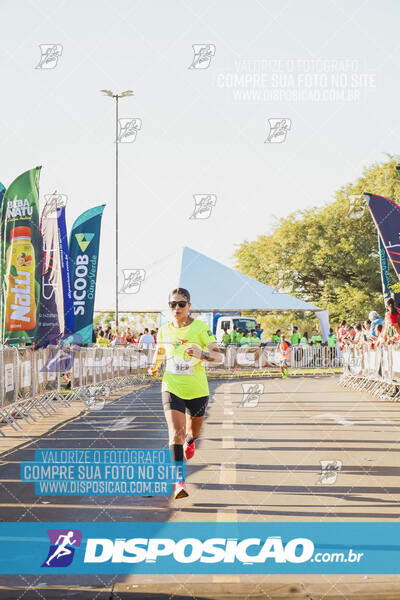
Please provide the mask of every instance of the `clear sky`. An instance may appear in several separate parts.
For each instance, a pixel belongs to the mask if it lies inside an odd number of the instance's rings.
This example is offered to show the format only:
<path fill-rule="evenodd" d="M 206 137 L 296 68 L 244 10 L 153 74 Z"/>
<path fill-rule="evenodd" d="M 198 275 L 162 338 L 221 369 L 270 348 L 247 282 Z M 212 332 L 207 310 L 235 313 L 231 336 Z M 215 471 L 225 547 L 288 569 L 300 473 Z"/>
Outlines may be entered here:
<path fill-rule="evenodd" d="M 120 118 L 138 118 L 143 122 L 134 143 L 120 144 L 120 269 L 143 269 L 185 244 L 232 267 L 235 246 L 269 231 L 276 217 L 285 216 L 294 210 L 328 202 L 338 187 L 356 178 L 365 166 L 398 152 L 399 50 L 400 5 L 397 1 L 325 0 L 279 1 L 267 0 L 108 0 L 40 0 L 15 2 L 2 0 L 0 4 L 1 23 L 0 60 L 1 103 L 0 124 L 1 165 L 0 179 L 6 186 L 21 172 L 42 164 L 41 197 L 56 190 L 68 196 L 67 221 L 69 226 L 82 211 L 97 204 L 106 204 L 103 221 L 96 303 L 98 309 L 112 308 L 114 303 L 115 143 L 114 101 L 98 93 L 101 88 L 115 91 L 134 90 L 135 96 L 121 100 Z M 216 202 L 208 219 L 191 219 L 195 194 L 215 194 Z M 54 69 L 36 69 L 41 57 L 39 44 L 61 44 L 62 52 Z M 216 49 L 207 69 L 191 68 L 194 44 L 212 44 Z M 270 132 L 268 119 L 291 119 L 285 140 L 280 143 L 266 141 Z"/>

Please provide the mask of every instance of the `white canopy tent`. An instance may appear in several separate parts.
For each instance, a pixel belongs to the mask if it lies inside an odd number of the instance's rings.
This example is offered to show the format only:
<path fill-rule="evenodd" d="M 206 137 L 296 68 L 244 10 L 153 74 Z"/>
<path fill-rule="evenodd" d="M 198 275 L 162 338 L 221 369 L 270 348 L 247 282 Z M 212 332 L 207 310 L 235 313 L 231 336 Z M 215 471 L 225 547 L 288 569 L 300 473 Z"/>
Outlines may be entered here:
<path fill-rule="evenodd" d="M 126 282 L 131 273 L 124 271 L 125 281 L 120 287 L 119 312 L 164 312 L 168 307 L 168 294 L 174 287 L 184 287 L 190 291 L 192 305 L 191 310 L 198 312 L 243 311 L 313 311 L 320 321 L 322 336 L 324 340 L 329 332 L 329 323 L 328 312 L 312 304 L 283 293 L 254 279 L 224 265 L 188 247 L 184 248 L 144 268 L 136 277 L 138 284 L 129 287 Z"/>

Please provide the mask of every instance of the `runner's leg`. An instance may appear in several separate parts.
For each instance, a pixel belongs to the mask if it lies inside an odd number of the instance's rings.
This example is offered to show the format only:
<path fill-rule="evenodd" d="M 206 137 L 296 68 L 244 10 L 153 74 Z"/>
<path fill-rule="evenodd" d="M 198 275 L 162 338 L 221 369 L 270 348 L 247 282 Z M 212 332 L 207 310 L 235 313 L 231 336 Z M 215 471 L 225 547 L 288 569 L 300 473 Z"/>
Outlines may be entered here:
<path fill-rule="evenodd" d="M 185 413 L 177 410 L 170 410 L 165 412 L 165 416 L 168 428 L 169 436 L 169 444 L 171 451 L 173 455 L 173 460 L 182 461 L 183 459 L 183 449 L 182 452 L 182 457 L 179 458 L 180 454 L 179 448 L 175 448 L 180 446 L 183 448 L 186 432 L 186 426 Z M 174 458 L 174 453 L 178 454 L 178 458 Z M 174 450 L 171 449 L 174 447 Z"/>
<path fill-rule="evenodd" d="M 168 428 L 169 436 L 169 446 L 173 462 L 183 462 L 184 458 L 183 445 L 185 440 L 186 430 L 185 405 L 183 400 L 170 392 L 163 392 L 162 397 L 164 412 Z M 187 497 L 188 495 L 184 480 L 176 481 L 174 488 L 174 495 L 176 499 Z"/>
<path fill-rule="evenodd" d="M 185 401 L 186 409 L 186 439 L 184 447 L 185 458 L 189 459 L 193 457 L 195 450 L 195 440 L 199 437 L 209 397 L 206 396 Z"/>
<path fill-rule="evenodd" d="M 282 377 L 283 379 L 287 377 L 288 369 L 289 371 L 286 360 L 283 360 L 281 363 L 281 369 Z"/>
<path fill-rule="evenodd" d="M 186 440 L 189 442 L 198 438 L 200 434 L 201 427 L 204 420 L 204 416 L 196 417 L 191 416 L 189 413 L 186 413 L 186 433 L 187 431 Z"/>

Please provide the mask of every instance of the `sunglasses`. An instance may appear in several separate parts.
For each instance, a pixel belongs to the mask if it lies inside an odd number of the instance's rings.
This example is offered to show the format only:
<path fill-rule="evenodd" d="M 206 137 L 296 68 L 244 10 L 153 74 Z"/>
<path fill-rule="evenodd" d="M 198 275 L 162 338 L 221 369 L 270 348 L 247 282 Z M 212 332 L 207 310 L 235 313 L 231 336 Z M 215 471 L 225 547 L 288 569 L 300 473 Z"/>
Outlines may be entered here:
<path fill-rule="evenodd" d="M 170 301 L 169 304 L 169 305 L 172 309 L 176 308 L 177 304 L 180 308 L 184 308 L 187 304 L 189 302 L 185 301 L 177 301 L 179 302 L 174 301 Z"/>

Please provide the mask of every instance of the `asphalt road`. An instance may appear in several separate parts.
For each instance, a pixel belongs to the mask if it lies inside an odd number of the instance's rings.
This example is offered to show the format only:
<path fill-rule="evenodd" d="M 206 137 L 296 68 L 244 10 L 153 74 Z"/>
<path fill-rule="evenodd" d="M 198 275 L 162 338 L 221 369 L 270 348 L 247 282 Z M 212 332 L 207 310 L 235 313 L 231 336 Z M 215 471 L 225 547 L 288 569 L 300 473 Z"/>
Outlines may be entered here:
<path fill-rule="evenodd" d="M 365 394 L 358 394 L 339 387 L 336 378 L 327 376 L 281 379 L 210 381 L 211 398 L 201 438 L 194 457 L 188 465 L 189 498 L 175 501 L 164 497 L 35 497 L 33 484 L 19 482 L 20 461 L 33 460 L 34 449 L 75 448 L 166 448 L 169 442 L 161 404 L 159 384 L 148 385 L 111 400 L 102 411 L 85 412 L 79 404 L 63 410 L 56 420 L 49 418 L 24 426 L 22 434 L 10 433 L 12 437 L 0 441 L 0 484 L 0 519 L 4 521 L 77 521 L 149 521 L 163 523 L 167 521 L 217 521 L 224 522 L 261 521 L 391 521 L 398 520 L 400 491 L 399 474 L 400 411 L 397 403 L 377 401 Z M 400 576 L 256 576 L 177 576 L 142 575 L 122 576 L 0 576 L 0 597 L 31 599 L 74 598 L 104 600 L 114 590 L 114 600 L 129 598 L 195 597 L 202 598 L 307 598 L 311 599 L 400 598 Z M 331 465 L 331 471 L 322 470 L 321 461 Z M 248 396 L 246 387 L 261 386 Z"/>

